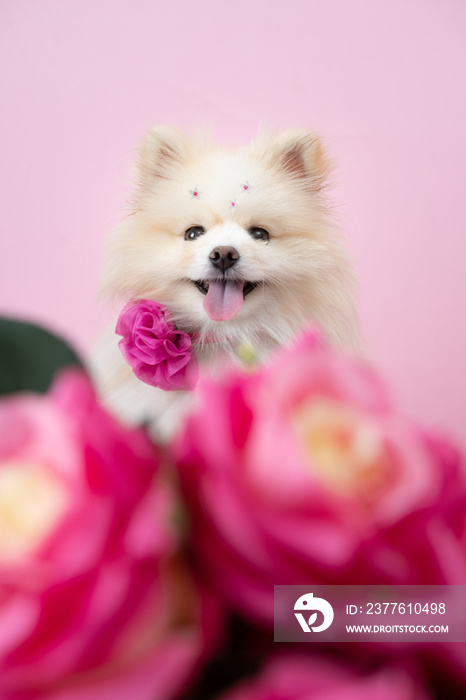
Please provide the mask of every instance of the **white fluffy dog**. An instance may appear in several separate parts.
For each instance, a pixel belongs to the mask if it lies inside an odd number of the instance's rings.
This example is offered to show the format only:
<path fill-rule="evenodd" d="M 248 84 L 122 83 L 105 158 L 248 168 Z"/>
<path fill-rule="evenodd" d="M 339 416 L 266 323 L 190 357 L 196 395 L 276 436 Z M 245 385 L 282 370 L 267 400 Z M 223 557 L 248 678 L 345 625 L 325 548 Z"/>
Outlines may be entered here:
<path fill-rule="evenodd" d="M 204 137 L 191 137 L 171 127 L 155 126 L 146 133 L 137 164 L 137 182 L 129 216 L 113 232 L 103 288 L 123 306 L 128 300 L 149 299 L 167 306 L 178 329 L 193 334 L 200 366 L 224 367 L 226 358 L 236 358 L 239 346 L 250 345 L 261 360 L 307 325 L 317 324 L 331 343 L 351 350 L 357 347 L 359 331 L 352 291 L 353 277 L 347 254 L 335 229 L 324 193 L 330 166 L 319 137 L 308 131 L 296 130 L 259 136 L 250 146 L 238 149 L 220 148 Z M 136 378 L 118 350 L 114 326 L 102 337 L 94 363 L 95 373 L 107 403 L 131 423 L 150 421 L 155 434 L 163 437 L 173 433 L 189 392 L 166 392 L 143 383 Z"/>

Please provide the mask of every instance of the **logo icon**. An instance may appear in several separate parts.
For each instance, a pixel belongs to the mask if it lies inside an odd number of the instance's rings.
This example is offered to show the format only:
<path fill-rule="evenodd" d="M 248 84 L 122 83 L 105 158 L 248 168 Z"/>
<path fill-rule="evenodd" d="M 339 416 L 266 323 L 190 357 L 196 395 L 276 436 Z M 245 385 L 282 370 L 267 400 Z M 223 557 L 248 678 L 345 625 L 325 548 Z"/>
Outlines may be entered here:
<path fill-rule="evenodd" d="M 334 617 L 334 612 L 332 607 L 329 602 L 322 598 L 314 598 L 313 593 L 308 593 L 301 596 L 296 602 L 294 606 L 295 616 L 304 632 L 321 632 L 329 628 L 333 621 Z M 323 622 L 318 626 L 313 626 L 317 619 L 317 610 L 323 614 L 324 618 Z M 307 621 L 301 612 L 296 611 L 312 612 Z"/>

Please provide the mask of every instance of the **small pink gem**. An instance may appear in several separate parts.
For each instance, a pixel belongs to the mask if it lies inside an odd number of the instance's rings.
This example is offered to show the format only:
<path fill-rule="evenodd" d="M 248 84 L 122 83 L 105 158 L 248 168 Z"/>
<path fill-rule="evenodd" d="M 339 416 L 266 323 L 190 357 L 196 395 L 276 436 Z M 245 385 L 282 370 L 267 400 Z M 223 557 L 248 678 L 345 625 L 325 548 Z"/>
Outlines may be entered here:
<path fill-rule="evenodd" d="M 244 190 L 248 190 L 249 188 L 246 184 L 244 187 Z"/>
<path fill-rule="evenodd" d="M 194 197 L 198 196 L 198 192 L 196 191 L 194 191 L 193 194 L 193 196 L 196 196 Z"/>

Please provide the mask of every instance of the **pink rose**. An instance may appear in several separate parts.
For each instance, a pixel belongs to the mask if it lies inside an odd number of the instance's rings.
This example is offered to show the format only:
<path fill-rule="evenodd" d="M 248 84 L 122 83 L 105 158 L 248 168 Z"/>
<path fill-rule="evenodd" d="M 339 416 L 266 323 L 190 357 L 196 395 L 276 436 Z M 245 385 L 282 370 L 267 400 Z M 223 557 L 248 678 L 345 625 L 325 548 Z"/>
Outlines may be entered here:
<path fill-rule="evenodd" d="M 407 672 L 396 667 L 390 666 L 371 673 L 359 673 L 348 667 L 323 658 L 284 654 L 270 660 L 260 674 L 252 680 L 240 684 L 231 691 L 221 696 L 220 700 L 377 700 L 426 700 L 430 697 L 418 682 Z"/>
<path fill-rule="evenodd" d="M 119 343 L 122 354 L 138 378 L 143 382 L 167 391 L 180 390 L 191 390 L 196 386 L 198 373 L 197 362 L 190 335 L 185 332 L 177 330 L 168 310 L 162 304 L 149 300 L 140 300 L 126 305 L 120 315 L 116 327 L 116 333 L 123 336 Z"/>
<path fill-rule="evenodd" d="M 164 484 L 156 451 L 142 431 L 125 428 L 98 406 L 88 381 L 80 372 L 67 372 L 60 377 L 48 395 L 22 394 L 0 400 L 0 695 L 3 700 L 48 698 L 56 700 L 159 699 L 171 698 L 187 680 L 205 650 L 206 639 L 201 626 L 209 610 L 177 554 L 177 541 L 170 523 L 174 506 L 171 490 Z"/>
<path fill-rule="evenodd" d="M 193 543 L 208 576 L 231 605 L 249 615 L 271 622 L 273 611 L 273 584 L 320 583 L 334 584 L 399 583 L 442 583 L 448 581 L 429 528 L 437 520 L 448 520 L 449 506 L 455 499 L 465 501 L 465 491 L 456 453 L 395 412 L 378 375 L 364 363 L 346 358 L 325 346 L 313 335 L 308 335 L 299 344 L 282 352 L 268 367 L 254 374 L 231 373 L 221 382 L 205 381 L 201 387 L 202 399 L 196 414 L 190 420 L 176 450 L 183 488 L 192 512 Z"/>

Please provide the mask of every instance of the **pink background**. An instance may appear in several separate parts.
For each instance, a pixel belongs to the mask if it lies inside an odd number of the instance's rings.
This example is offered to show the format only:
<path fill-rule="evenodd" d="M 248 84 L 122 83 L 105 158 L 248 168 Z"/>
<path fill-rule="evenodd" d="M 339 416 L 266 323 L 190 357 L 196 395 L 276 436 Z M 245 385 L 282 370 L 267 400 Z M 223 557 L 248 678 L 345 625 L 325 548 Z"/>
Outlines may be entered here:
<path fill-rule="evenodd" d="M 207 126 L 218 139 L 232 144 L 250 141 L 261 124 L 271 128 L 310 127 L 324 135 L 339 166 L 335 196 L 361 282 L 361 316 L 369 352 L 388 377 L 401 406 L 418 420 L 446 429 L 466 445 L 466 328 L 464 306 L 466 295 L 465 163 L 466 159 L 466 3 L 462 0 L 289 0 L 280 3 L 267 0 L 157 2 L 146 0 L 80 0 L 72 3 L 61 0 L 2 0 L 0 7 L 0 79 L 1 85 L 0 140 L 0 312 L 25 316 L 49 324 L 87 352 L 106 315 L 96 303 L 107 231 L 122 217 L 134 151 L 147 127 L 153 122 L 172 123 L 180 127 Z"/>

